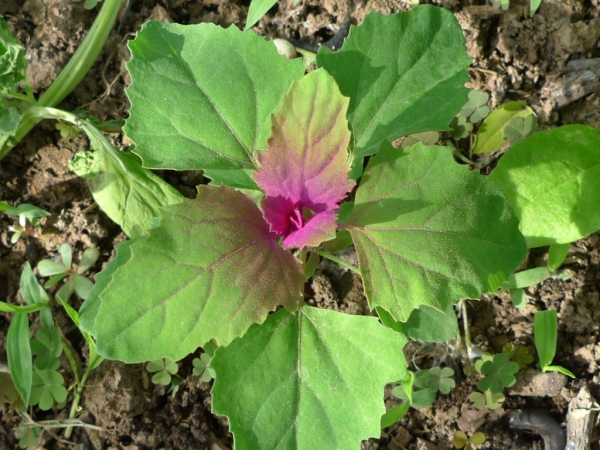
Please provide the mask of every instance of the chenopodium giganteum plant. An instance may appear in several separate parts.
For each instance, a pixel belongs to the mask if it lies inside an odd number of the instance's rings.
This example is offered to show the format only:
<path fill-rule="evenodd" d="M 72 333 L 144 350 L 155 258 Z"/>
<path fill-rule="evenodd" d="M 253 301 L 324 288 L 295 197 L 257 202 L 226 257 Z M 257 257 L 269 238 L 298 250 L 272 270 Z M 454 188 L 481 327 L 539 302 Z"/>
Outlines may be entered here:
<path fill-rule="evenodd" d="M 343 48 L 336 53 L 322 47 L 317 56 L 318 69 L 305 76 L 301 61 L 279 57 L 273 45 L 253 33 L 206 24 L 187 26 L 149 21 L 130 44 L 131 108 L 125 131 L 136 144 L 135 151 L 150 168 L 203 169 L 213 183 L 198 187 L 198 198 L 162 208 L 159 226 L 117 246 L 117 256 L 96 278 L 96 284 L 81 310 L 81 326 L 96 336 L 100 355 L 130 363 L 169 357 L 175 361 L 212 341 L 219 346 L 211 364 L 217 375 L 212 392 L 214 413 L 228 415 L 237 448 L 272 449 L 358 448 L 361 440 L 380 435 L 384 384 L 402 379 L 405 373 L 404 336 L 371 316 L 354 316 L 307 306 L 303 300 L 306 267 L 325 242 L 329 248 L 355 245 L 369 307 L 402 323 L 428 309 L 439 314 L 460 299 L 490 292 L 516 268 L 527 250 L 516 218 L 499 189 L 489 179 L 454 162 L 450 148 L 420 145 L 396 150 L 389 142 L 403 135 L 430 130 L 448 130 L 448 124 L 466 102 L 469 59 L 460 27 L 448 10 L 425 6 L 387 17 L 372 11 L 360 26 L 352 28 Z M 354 200 L 342 203 L 358 182 Z"/>

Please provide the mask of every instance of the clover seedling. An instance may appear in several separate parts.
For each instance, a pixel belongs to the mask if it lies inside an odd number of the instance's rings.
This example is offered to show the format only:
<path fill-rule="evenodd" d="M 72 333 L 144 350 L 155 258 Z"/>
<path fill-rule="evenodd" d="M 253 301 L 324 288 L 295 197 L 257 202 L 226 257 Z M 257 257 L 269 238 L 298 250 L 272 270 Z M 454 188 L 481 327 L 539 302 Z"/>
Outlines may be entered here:
<path fill-rule="evenodd" d="M 504 131 L 504 138 L 510 141 L 513 146 L 517 144 L 527 137 L 539 131 L 537 118 L 534 113 L 523 116 L 513 116 Z"/>
<path fill-rule="evenodd" d="M 499 408 L 504 401 L 506 397 L 501 393 L 495 394 L 488 390 L 482 393 L 480 392 L 472 392 L 468 397 L 470 401 L 474 403 L 475 407 L 479 409 L 486 407 L 492 410 Z"/>
<path fill-rule="evenodd" d="M 514 361 L 510 361 L 509 355 L 504 353 L 500 353 L 493 356 L 491 360 L 480 360 L 481 364 L 476 366 L 477 370 L 485 376 L 478 382 L 477 387 L 482 391 L 490 391 L 494 394 L 498 394 L 502 392 L 504 388 L 512 386 L 516 381 L 515 375 L 519 370 L 519 364 Z"/>
<path fill-rule="evenodd" d="M 508 354 L 510 359 L 511 360 L 517 362 L 521 370 L 524 369 L 533 362 L 533 355 L 530 354 L 527 347 L 519 346 L 515 346 L 511 343 L 507 343 L 503 349 L 503 353 Z"/>
<path fill-rule="evenodd" d="M 15 435 L 19 441 L 19 447 L 23 449 L 33 449 L 38 448 L 39 444 L 39 436 L 42 432 L 42 428 L 36 427 L 31 427 L 27 426 L 22 422 L 15 431 Z"/>
<path fill-rule="evenodd" d="M 490 109 L 487 105 L 489 98 L 489 94 L 475 90 L 471 90 L 468 95 L 469 100 L 459 113 L 463 118 L 468 118 L 471 123 L 476 123 L 482 120 L 490 114 Z"/>
<path fill-rule="evenodd" d="M 33 373 L 32 388 L 29 404 L 34 405 L 39 404 L 40 409 L 45 410 L 51 409 L 55 403 L 62 403 L 66 401 L 68 392 L 64 386 L 64 377 L 58 372 L 54 370 L 41 370 L 35 369 Z"/>
<path fill-rule="evenodd" d="M 169 385 L 172 379 L 172 375 L 175 375 L 178 371 L 179 368 L 177 363 L 172 361 L 170 358 L 161 358 L 161 359 L 149 362 L 146 368 L 147 371 L 154 374 L 152 377 L 152 382 L 155 384 Z"/>
<path fill-rule="evenodd" d="M 539 365 L 542 372 L 546 372 L 553 371 L 561 373 L 575 379 L 575 375 L 567 369 L 561 366 L 551 365 L 555 355 L 557 342 L 557 314 L 556 310 L 550 310 L 548 311 L 539 311 L 534 314 L 534 339 L 539 358 Z"/>
<path fill-rule="evenodd" d="M 18 207 L 14 207 L 3 202 L 0 202 L 0 211 L 3 211 L 6 215 L 18 216 L 18 223 L 8 228 L 15 233 L 11 236 L 11 243 L 15 243 L 24 233 L 33 236 L 37 236 L 37 232 L 41 229 L 41 224 L 39 220 L 42 217 L 46 217 L 52 215 L 46 211 L 29 204 L 24 203 L 19 205 Z M 26 224 L 29 220 L 30 225 Z"/>
<path fill-rule="evenodd" d="M 210 365 L 212 358 L 208 353 L 203 353 L 200 358 L 194 358 L 192 362 L 194 367 L 193 370 L 194 375 L 201 377 L 204 382 L 209 382 L 210 380 L 215 378 L 215 371 Z"/>
<path fill-rule="evenodd" d="M 89 248 L 84 251 L 80 262 L 76 269 L 72 269 L 72 247 L 67 243 L 63 243 L 60 248 L 60 254 L 61 262 L 46 259 L 39 262 L 37 267 L 41 277 L 52 276 L 44 286 L 49 287 L 53 286 L 66 277 L 71 277 L 59 290 L 56 295 L 67 302 L 74 290 L 83 300 L 87 298 L 93 286 L 93 282 L 82 275 L 98 260 L 99 252 L 97 248 Z"/>
<path fill-rule="evenodd" d="M 458 430 L 455 434 L 453 440 L 454 445 L 457 449 L 474 450 L 473 444 L 477 446 L 485 443 L 486 438 L 484 432 L 476 432 L 473 436 L 469 437 L 462 431 Z"/>
<path fill-rule="evenodd" d="M 450 124 L 453 131 L 451 136 L 456 140 L 467 138 L 473 130 L 473 124 L 467 121 L 467 117 L 459 116 L 454 118 Z"/>

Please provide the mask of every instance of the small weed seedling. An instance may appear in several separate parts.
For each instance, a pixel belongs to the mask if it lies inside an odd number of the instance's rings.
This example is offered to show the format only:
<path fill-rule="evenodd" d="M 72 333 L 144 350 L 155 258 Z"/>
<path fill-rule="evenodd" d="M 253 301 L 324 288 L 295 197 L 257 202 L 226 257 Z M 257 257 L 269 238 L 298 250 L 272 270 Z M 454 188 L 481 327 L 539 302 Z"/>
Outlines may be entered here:
<path fill-rule="evenodd" d="M 557 340 L 557 314 L 556 310 L 550 310 L 548 311 L 539 311 L 534 314 L 534 339 L 539 358 L 539 365 L 541 372 L 546 372 L 553 371 L 561 373 L 575 379 L 575 375 L 567 369 L 561 366 L 552 365 L 556 350 Z"/>
<path fill-rule="evenodd" d="M 66 277 L 70 277 L 64 285 L 59 290 L 56 295 L 61 299 L 65 301 L 69 300 L 74 291 L 83 299 L 87 299 L 93 286 L 92 281 L 82 275 L 96 263 L 99 255 L 98 248 L 89 248 L 84 251 L 80 262 L 76 269 L 72 269 L 72 247 L 67 243 L 63 243 L 60 248 L 60 253 L 61 263 L 48 259 L 40 261 L 37 267 L 41 277 L 52 277 L 46 282 L 45 287 L 48 288 L 55 285 Z"/>
<path fill-rule="evenodd" d="M 210 365 L 212 358 L 208 353 L 203 353 L 200 358 L 194 358 L 192 362 L 194 367 L 193 370 L 194 375 L 201 377 L 203 382 L 209 382 L 210 380 L 215 378 L 215 371 Z"/>
<path fill-rule="evenodd" d="M 457 449 L 474 450 L 474 446 L 478 446 L 485 443 L 486 438 L 484 432 L 477 432 L 470 437 L 468 437 L 464 432 L 459 430 L 455 434 L 453 440 L 453 444 Z"/>
<path fill-rule="evenodd" d="M 20 237 L 25 234 L 26 235 L 37 237 L 41 229 L 40 218 L 50 216 L 50 213 L 32 205 L 24 203 L 16 207 L 14 207 L 4 202 L 0 202 L 0 211 L 3 211 L 5 214 L 18 217 L 18 223 L 10 227 L 9 230 L 14 232 L 11 238 L 11 243 L 17 242 Z"/>
<path fill-rule="evenodd" d="M 153 383 L 158 385 L 158 384 L 166 386 L 170 384 L 172 380 L 173 375 L 177 374 L 179 367 L 177 363 L 172 361 L 170 358 L 162 358 L 148 363 L 146 369 L 149 373 L 153 373 L 152 380 Z"/>

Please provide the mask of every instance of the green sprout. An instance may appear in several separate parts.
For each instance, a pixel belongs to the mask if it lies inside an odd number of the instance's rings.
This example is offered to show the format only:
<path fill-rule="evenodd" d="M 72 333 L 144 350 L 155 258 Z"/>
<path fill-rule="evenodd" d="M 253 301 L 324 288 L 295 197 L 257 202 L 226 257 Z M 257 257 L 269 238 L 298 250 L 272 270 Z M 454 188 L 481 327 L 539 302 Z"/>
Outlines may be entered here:
<path fill-rule="evenodd" d="M 212 358 L 208 353 L 204 353 L 198 358 L 194 358 L 192 362 L 194 367 L 193 372 L 195 376 L 201 376 L 203 382 L 208 382 L 215 377 L 215 371 L 210 365 Z"/>
<path fill-rule="evenodd" d="M 14 207 L 4 202 L 0 202 L 0 211 L 3 211 L 5 214 L 13 216 L 18 216 L 18 224 L 9 227 L 9 230 L 14 232 L 11 238 L 11 243 L 15 243 L 24 234 L 36 237 L 39 235 L 37 233 L 41 228 L 40 218 L 52 215 L 48 212 L 32 205 L 23 203 L 16 207 Z"/>
<path fill-rule="evenodd" d="M 510 0 L 493 0 L 493 6 L 495 9 L 499 9 L 506 10 L 509 8 L 510 4 Z"/>
<path fill-rule="evenodd" d="M 459 115 L 465 118 L 468 118 L 471 123 L 476 123 L 482 120 L 489 115 L 491 110 L 487 105 L 489 98 L 489 94 L 475 90 L 471 90 L 468 95 L 469 100 L 459 113 Z"/>
<path fill-rule="evenodd" d="M 56 295 L 64 301 L 68 301 L 74 291 L 83 299 L 87 299 L 94 283 L 82 275 L 94 264 L 95 264 L 99 256 L 99 252 L 97 248 L 89 248 L 84 251 L 77 269 L 72 269 L 72 247 L 67 243 L 63 243 L 60 248 L 60 257 L 62 262 L 58 262 L 48 259 L 40 261 L 37 267 L 41 277 L 52 276 L 45 285 L 45 287 L 51 287 L 66 277 L 71 277 L 59 290 Z"/>
<path fill-rule="evenodd" d="M 511 361 L 515 361 L 519 366 L 520 370 L 524 369 L 532 363 L 534 358 L 529 352 L 528 348 L 521 346 L 515 346 L 511 343 L 507 343 L 503 349 L 503 353 L 508 354 Z"/>
<path fill-rule="evenodd" d="M 149 362 L 146 368 L 147 371 L 154 374 L 151 381 L 155 384 L 168 385 L 170 384 L 172 379 L 172 375 L 175 375 L 178 371 L 179 368 L 176 362 L 174 362 L 169 358 L 161 358 L 161 359 Z"/>
<path fill-rule="evenodd" d="M 477 432 L 469 438 L 463 431 L 457 431 L 454 436 L 453 441 L 454 446 L 458 449 L 473 450 L 473 445 L 480 445 L 485 443 L 486 438 L 484 432 Z"/>
<path fill-rule="evenodd" d="M 37 357 L 34 362 L 34 367 L 39 370 L 57 370 L 60 366 L 59 358 L 63 351 L 62 339 L 58 329 L 54 328 L 49 329 L 41 328 L 36 332 L 36 338 L 31 341 L 31 346 L 32 354 L 37 355 Z"/>
<path fill-rule="evenodd" d="M 438 391 L 444 394 L 448 394 L 455 386 L 455 382 L 453 378 L 454 372 L 451 368 L 432 367 L 431 369 L 424 371 L 419 372 L 429 372 L 425 382 L 427 387 L 436 392 Z M 419 374 L 418 372 L 416 378 L 419 379 Z"/>
<path fill-rule="evenodd" d="M 60 130 L 61 137 L 65 138 L 68 137 L 73 137 L 77 136 L 80 132 L 80 131 L 77 127 L 72 124 L 60 122 L 55 123 L 55 127 L 59 132 Z"/>
<path fill-rule="evenodd" d="M 556 310 L 551 310 L 547 311 L 539 311 L 534 314 L 534 338 L 536 347 L 539 357 L 539 366 L 543 373 L 553 371 L 561 373 L 575 379 L 575 375 L 567 369 L 561 366 L 551 365 L 556 352 L 557 336 L 557 314 Z"/>

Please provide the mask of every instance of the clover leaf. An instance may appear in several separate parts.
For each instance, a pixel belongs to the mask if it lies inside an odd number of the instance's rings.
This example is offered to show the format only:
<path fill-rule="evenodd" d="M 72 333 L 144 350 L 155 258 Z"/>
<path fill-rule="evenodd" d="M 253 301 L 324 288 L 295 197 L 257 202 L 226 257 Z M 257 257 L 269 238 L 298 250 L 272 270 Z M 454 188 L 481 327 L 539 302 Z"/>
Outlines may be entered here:
<path fill-rule="evenodd" d="M 64 385 L 64 378 L 60 373 L 54 370 L 40 370 L 36 368 L 33 373 L 31 395 L 29 401 L 29 405 L 34 405 L 39 404 L 40 409 L 45 411 L 51 409 L 55 403 L 61 403 L 65 401 L 68 393 Z"/>
<path fill-rule="evenodd" d="M 453 138 L 457 140 L 460 139 L 467 138 L 473 130 L 473 125 L 468 122 L 466 118 L 462 116 L 457 116 L 459 117 L 454 118 L 450 124 L 450 126 L 453 130 L 452 134 Z"/>
<path fill-rule="evenodd" d="M 533 362 L 534 358 L 529 352 L 528 347 L 519 346 L 515 346 L 511 343 L 507 343 L 503 349 L 503 353 L 508 354 L 510 359 L 518 363 L 520 369 L 524 369 Z"/>
<path fill-rule="evenodd" d="M 505 400 L 505 396 L 501 393 L 497 394 L 494 394 L 490 391 L 485 391 L 484 393 L 478 392 L 474 392 L 469 395 L 469 400 L 474 403 L 475 407 L 479 409 L 486 407 L 492 410 L 499 408 L 501 404 Z"/>
<path fill-rule="evenodd" d="M 484 443 L 486 439 L 485 434 L 481 432 L 474 433 L 470 438 L 462 431 L 457 431 L 454 436 L 453 441 L 454 446 L 458 449 L 473 450 L 473 445 L 479 445 Z"/>
<path fill-rule="evenodd" d="M 161 358 L 161 359 L 149 362 L 146 368 L 147 371 L 154 374 L 152 378 L 152 383 L 157 384 L 168 385 L 171 381 L 172 375 L 175 375 L 178 371 L 179 368 L 176 362 L 174 362 L 169 358 Z"/>
<path fill-rule="evenodd" d="M 193 371 L 194 375 L 202 377 L 202 381 L 207 382 L 215 378 L 215 371 L 210 365 L 212 358 L 209 354 L 205 353 L 199 358 L 194 358 L 193 363 L 194 367 Z"/>
<path fill-rule="evenodd" d="M 459 113 L 459 115 L 465 118 L 468 118 L 471 123 L 477 123 L 489 115 L 490 109 L 487 105 L 489 98 L 489 94 L 475 90 L 471 90 L 468 95 L 469 100 Z"/>
<path fill-rule="evenodd" d="M 50 329 L 42 328 L 36 333 L 36 339 L 31 340 L 31 345 L 32 353 L 39 356 L 35 359 L 34 366 L 35 368 L 41 370 L 57 370 L 60 365 L 60 361 L 58 359 L 63 351 L 61 336 L 59 331 L 55 328 Z"/>
<path fill-rule="evenodd" d="M 519 364 L 513 361 L 509 361 L 509 354 L 501 353 L 493 356 L 493 360 L 483 362 L 480 371 L 486 376 L 478 382 L 477 386 L 482 391 L 490 390 L 494 394 L 498 394 L 502 392 L 503 388 L 512 386 L 516 381 L 515 375 L 519 370 Z"/>
<path fill-rule="evenodd" d="M 48 259 L 43 260 L 38 263 L 38 271 L 41 277 L 52 276 L 45 285 L 45 287 L 51 287 L 66 277 L 71 277 L 57 292 L 56 296 L 67 302 L 74 290 L 82 299 L 87 299 L 94 283 L 82 275 L 98 260 L 99 252 L 97 248 L 89 248 L 84 251 L 80 262 L 76 270 L 72 268 L 72 247 L 67 243 L 63 243 L 60 247 L 60 254 L 61 262 L 59 262 Z"/>
<path fill-rule="evenodd" d="M 429 371 L 430 375 L 426 382 L 428 387 L 434 391 L 438 391 L 444 394 L 448 394 L 455 386 L 455 382 L 453 378 L 454 372 L 451 368 L 432 367 Z"/>
<path fill-rule="evenodd" d="M 511 141 L 511 146 L 514 146 L 525 138 L 539 131 L 537 118 L 533 113 L 524 117 L 516 116 L 511 119 L 504 131 L 504 138 Z"/>
<path fill-rule="evenodd" d="M 28 426 L 24 423 L 21 423 L 15 431 L 15 435 L 19 441 L 19 447 L 23 449 L 36 448 L 39 446 L 39 440 L 38 438 L 42 430 L 41 428 L 37 427 L 32 427 Z"/>

